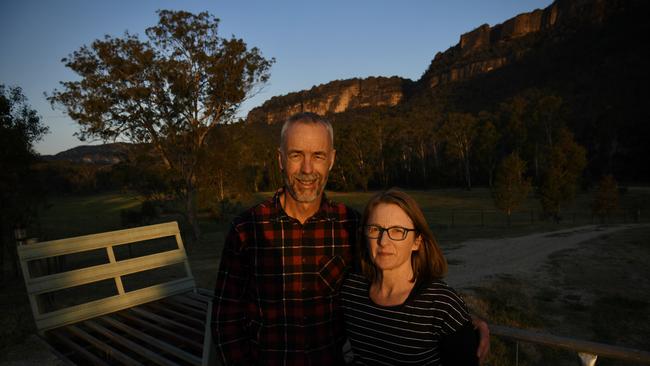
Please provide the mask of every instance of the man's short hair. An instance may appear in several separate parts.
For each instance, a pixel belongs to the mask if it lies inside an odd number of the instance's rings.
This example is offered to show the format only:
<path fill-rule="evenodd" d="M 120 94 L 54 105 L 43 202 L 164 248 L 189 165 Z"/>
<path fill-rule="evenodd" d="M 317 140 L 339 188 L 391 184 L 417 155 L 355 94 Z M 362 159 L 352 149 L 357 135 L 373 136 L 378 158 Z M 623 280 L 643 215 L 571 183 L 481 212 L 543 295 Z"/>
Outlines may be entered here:
<path fill-rule="evenodd" d="M 281 130 L 280 148 L 284 150 L 286 139 L 286 132 L 290 126 L 296 123 L 315 124 L 320 124 L 324 126 L 327 130 L 329 134 L 332 147 L 333 147 L 334 134 L 332 125 L 328 120 L 321 116 L 315 113 L 311 112 L 302 112 L 293 115 L 288 118 L 284 123 Z"/>

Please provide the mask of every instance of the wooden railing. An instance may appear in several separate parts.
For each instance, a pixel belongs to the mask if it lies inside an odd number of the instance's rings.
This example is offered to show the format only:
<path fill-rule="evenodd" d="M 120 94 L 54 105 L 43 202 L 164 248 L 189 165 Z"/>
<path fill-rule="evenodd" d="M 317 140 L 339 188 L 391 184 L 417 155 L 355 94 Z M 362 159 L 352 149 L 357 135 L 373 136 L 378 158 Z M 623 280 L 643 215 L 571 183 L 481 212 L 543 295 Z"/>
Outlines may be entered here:
<path fill-rule="evenodd" d="M 581 365 L 586 366 L 594 366 L 598 357 L 607 358 L 646 364 L 650 364 L 650 352 L 646 351 L 581 340 L 557 336 L 548 334 L 496 325 L 490 325 L 490 333 L 496 336 L 510 339 L 516 341 L 516 347 L 515 364 L 518 364 L 518 348 L 519 342 L 531 343 L 574 351 L 578 353 Z"/>

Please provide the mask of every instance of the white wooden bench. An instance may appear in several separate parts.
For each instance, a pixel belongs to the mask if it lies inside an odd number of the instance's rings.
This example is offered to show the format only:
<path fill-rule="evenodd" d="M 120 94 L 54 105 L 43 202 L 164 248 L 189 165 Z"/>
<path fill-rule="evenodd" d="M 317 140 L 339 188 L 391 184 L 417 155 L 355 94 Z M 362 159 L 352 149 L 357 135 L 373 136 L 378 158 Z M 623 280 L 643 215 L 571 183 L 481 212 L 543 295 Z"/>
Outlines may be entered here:
<path fill-rule="evenodd" d="M 210 332 L 211 292 L 196 287 L 177 223 L 172 222 L 160 224 L 19 246 L 18 251 L 27 291 L 38 332 L 61 358 L 73 364 L 178 365 L 206 365 L 214 362 Z"/>

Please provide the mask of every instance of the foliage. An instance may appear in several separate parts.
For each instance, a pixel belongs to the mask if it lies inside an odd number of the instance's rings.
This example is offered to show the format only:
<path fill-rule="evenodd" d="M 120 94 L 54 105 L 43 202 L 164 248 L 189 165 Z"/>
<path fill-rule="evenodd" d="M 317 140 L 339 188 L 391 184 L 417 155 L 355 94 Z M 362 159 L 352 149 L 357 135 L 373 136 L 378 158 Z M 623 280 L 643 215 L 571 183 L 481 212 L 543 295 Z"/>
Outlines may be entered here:
<path fill-rule="evenodd" d="M 555 144 L 551 146 L 546 147 L 545 160 L 542 177 L 538 187 L 541 205 L 545 213 L 557 222 L 561 220 L 560 213 L 561 205 L 572 201 L 576 194 L 580 177 L 586 165 L 586 150 L 574 141 L 573 136 L 567 129 L 563 128 L 558 131 Z"/>
<path fill-rule="evenodd" d="M 593 200 L 592 209 L 593 213 L 599 216 L 603 219 L 610 216 L 619 206 L 619 195 L 617 183 L 612 175 L 607 175 L 602 177 L 599 183 Z"/>
<path fill-rule="evenodd" d="M 33 171 L 33 163 L 37 160 L 33 151 L 33 144 L 41 139 L 48 132 L 48 128 L 44 126 L 36 111 L 32 109 L 19 87 L 7 88 L 0 83 L 0 163 L 2 167 L 0 171 L 0 224 L 0 273 L 4 275 L 4 260 L 5 248 L 15 248 L 14 244 L 8 246 L 10 235 L 15 227 L 26 227 L 35 217 L 37 207 L 44 201 L 44 193 L 41 185 Z M 15 253 L 11 250 L 12 259 L 15 260 Z"/>
<path fill-rule="evenodd" d="M 510 223 L 510 217 L 513 211 L 519 208 L 526 199 L 531 189 L 531 183 L 530 179 L 525 177 L 526 164 L 515 152 L 503 159 L 497 170 L 495 181 L 492 192 L 495 205 L 501 210 L 505 212 L 508 217 L 508 223 Z"/>
<path fill-rule="evenodd" d="M 61 83 L 62 89 L 53 91 L 48 98 L 53 106 L 61 106 L 80 126 L 80 138 L 99 137 L 105 140 L 124 138 L 134 142 L 150 143 L 156 150 L 165 166 L 177 178 L 177 193 L 186 202 L 185 212 L 196 236 L 200 235 L 194 203 L 196 175 L 205 147 L 206 138 L 218 125 L 233 122 L 239 105 L 254 92 L 256 87 L 268 80 L 270 67 L 274 61 L 265 59 L 257 48 L 248 49 L 243 40 L 234 37 L 227 39 L 218 36 L 218 19 L 205 12 L 194 14 L 183 11 L 160 10 L 158 24 L 146 30 L 147 42 L 127 32 L 121 39 L 108 36 L 76 51 L 63 61 L 81 80 Z"/>
<path fill-rule="evenodd" d="M 459 162 L 463 168 L 463 173 L 465 180 L 465 186 L 469 191 L 472 187 L 471 178 L 471 153 L 476 142 L 478 134 L 478 121 L 476 117 L 471 114 L 465 113 L 452 112 L 448 114 L 441 131 L 444 137 L 446 144 L 446 151 L 448 155 Z"/>

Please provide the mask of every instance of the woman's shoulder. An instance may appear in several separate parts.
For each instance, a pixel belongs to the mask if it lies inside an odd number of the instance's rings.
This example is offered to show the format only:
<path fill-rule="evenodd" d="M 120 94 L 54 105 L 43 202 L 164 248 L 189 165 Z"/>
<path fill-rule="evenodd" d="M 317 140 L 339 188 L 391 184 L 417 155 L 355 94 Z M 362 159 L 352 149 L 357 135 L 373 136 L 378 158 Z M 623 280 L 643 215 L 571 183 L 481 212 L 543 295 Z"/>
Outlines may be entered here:
<path fill-rule="evenodd" d="M 439 279 L 434 279 L 422 283 L 418 286 L 416 285 L 419 300 L 428 302 L 445 303 L 449 303 L 456 306 L 465 307 L 465 303 L 456 291 L 443 280 Z"/>
<path fill-rule="evenodd" d="M 363 275 L 356 273 L 351 272 L 344 279 L 341 288 L 341 293 L 343 300 L 354 298 L 362 298 L 367 297 L 369 286 L 369 282 Z"/>

